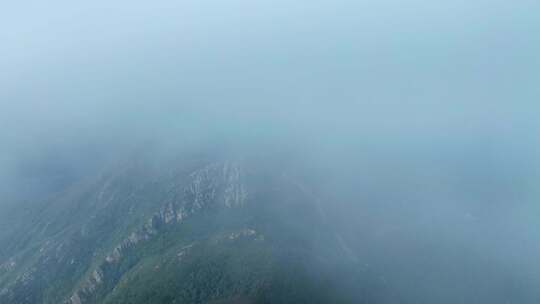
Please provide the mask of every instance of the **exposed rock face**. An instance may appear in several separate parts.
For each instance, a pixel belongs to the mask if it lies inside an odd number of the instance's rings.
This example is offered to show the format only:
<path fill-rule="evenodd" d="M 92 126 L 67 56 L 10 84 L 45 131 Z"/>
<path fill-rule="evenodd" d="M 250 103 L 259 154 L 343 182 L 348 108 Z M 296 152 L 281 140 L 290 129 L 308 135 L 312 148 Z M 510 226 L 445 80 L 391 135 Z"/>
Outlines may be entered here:
<path fill-rule="evenodd" d="M 14 248 L 12 257 L 6 256 L 0 265 L 0 303 L 33 304 L 43 302 L 44 288 L 52 281 L 67 277 L 67 281 L 75 283 L 73 277 L 85 275 L 86 279 L 67 296 L 69 303 L 84 303 L 99 289 L 110 280 L 107 270 L 119 264 L 132 248 L 141 243 L 152 239 L 168 226 L 178 224 L 200 211 L 221 208 L 234 208 L 243 206 L 248 200 L 247 188 L 244 183 L 244 173 L 240 163 L 232 161 L 203 162 L 199 164 L 179 163 L 151 173 L 144 163 L 137 161 L 116 166 L 104 173 L 93 183 L 86 184 L 80 189 L 63 194 L 52 203 L 50 209 L 43 212 L 36 210 L 34 219 L 28 219 L 27 232 L 10 244 Z M 109 242 L 112 238 L 108 233 L 144 218 L 142 224 L 129 229 L 122 240 L 111 246 Z M 88 265 L 97 265 L 89 269 Z"/>
<path fill-rule="evenodd" d="M 187 201 L 182 205 L 191 204 L 193 210 L 202 209 L 207 203 L 213 203 L 223 205 L 226 207 L 235 207 L 242 206 L 245 202 L 247 198 L 247 191 L 245 186 L 242 182 L 242 171 L 238 163 L 234 162 L 226 162 L 222 163 L 214 163 L 192 173 L 191 176 L 193 179 L 192 183 L 183 190 Z"/>
<path fill-rule="evenodd" d="M 228 239 L 233 240 L 243 237 L 249 237 L 253 236 L 257 234 L 256 230 L 252 229 L 245 229 L 238 232 L 234 232 L 229 235 L 228 238 Z"/>
<path fill-rule="evenodd" d="M 79 297 L 77 292 L 76 291 L 70 299 L 70 302 L 74 304 L 81 304 L 81 301 L 80 297 Z"/>
<path fill-rule="evenodd" d="M 0 265 L 0 273 L 4 273 L 11 272 L 17 265 L 16 261 L 13 259 L 11 259 Z"/>
<path fill-rule="evenodd" d="M 201 210 L 213 208 L 234 208 L 241 207 L 247 202 L 248 194 L 246 187 L 243 181 L 243 171 L 238 162 L 215 162 L 189 174 L 190 182 L 182 188 L 173 187 L 161 208 L 150 217 L 143 226 L 133 232 L 116 246 L 104 259 L 80 288 L 76 290 L 67 302 L 73 304 L 82 304 L 88 301 L 84 299 L 92 299 L 92 294 L 108 279 L 105 275 L 105 269 L 121 262 L 124 256 L 134 247 L 141 242 L 151 239 L 167 226 L 179 223 Z M 240 233 L 237 237 L 245 234 L 250 235 L 254 234 L 254 229 Z"/>
<path fill-rule="evenodd" d="M 134 303 L 124 297 L 138 293 L 136 285 L 153 292 L 169 282 L 176 284 L 172 291 L 177 293 L 169 296 L 182 303 L 202 303 L 225 300 L 265 290 L 272 300 L 274 275 L 289 271 L 287 262 L 277 261 L 296 254 L 295 261 L 304 261 L 312 253 L 303 234 L 306 230 L 317 234 L 317 239 L 334 237 L 325 231 L 316 208 L 307 204 L 312 198 L 296 185 L 283 177 L 280 169 L 260 174 L 259 168 L 250 166 L 248 177 L 244 163 L 232 161 L 211 161 L 196 158 L 183 164 L 147 165 L 136 162 L 107 171 L 91 182 L 61 196 L 32 219 L 14 254 L 4 256 L 0 267 L 0 304 L 78 304 L 145 303 L 145 294 Z M 299 221 L 308 223 L 308 229 L 291 233 Z M 134 285 L 133 280 L 144 280 Z M 273 263 L 282 263 L 283 269 Z M 268 302 L 281 303 L 280 299 Z M 170 297 L 163 302 L 171 303 Z M 144 282 L 145 277 L 154 278 Z M 331 248 L 342 248 L 334 244 Z"/>

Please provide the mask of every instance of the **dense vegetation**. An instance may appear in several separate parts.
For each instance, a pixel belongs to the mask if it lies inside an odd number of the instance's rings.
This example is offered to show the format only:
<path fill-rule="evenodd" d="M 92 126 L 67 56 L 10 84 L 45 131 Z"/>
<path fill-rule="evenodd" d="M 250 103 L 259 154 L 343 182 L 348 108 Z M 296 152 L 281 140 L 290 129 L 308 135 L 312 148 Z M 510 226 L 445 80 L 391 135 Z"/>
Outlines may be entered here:
<path fill-rule="evenodd" d="M 17 232 L 4 238 L 3 262 L 0 274 L 0 302 L 9 304 L 58 303 L 127 303 L 322 303 L 357 302 L 348 291 L 360 285 L 358 273 L 350 270 L 354 262 L 348 258 L 333 232 L 327 227 L 312 198 L 300 187 L 276 172 L 248 169 L 236 162 L 216 160 L 195 160 L 163 165 L 137 160 L 107 170 L 94 179 L 85 180 L 29 210 L 26 226 L 17 228 Z"/>

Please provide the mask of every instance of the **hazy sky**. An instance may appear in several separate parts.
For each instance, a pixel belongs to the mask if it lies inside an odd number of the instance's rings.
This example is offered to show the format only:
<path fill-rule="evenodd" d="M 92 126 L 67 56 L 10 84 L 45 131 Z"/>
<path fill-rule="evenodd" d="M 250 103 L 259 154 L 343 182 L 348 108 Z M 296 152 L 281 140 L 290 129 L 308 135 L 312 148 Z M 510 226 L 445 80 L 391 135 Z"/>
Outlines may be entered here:
<path fill-rule="evenodd" d="M 23 1 L 4 3 L 0 11 L 0 135 L 4 168 L 15 163 L 14 159 L 41 154 L 48 147 L 90 143 L 117 144 L 139 137 L 203 136 L 261 138 L 287 136 L 338 149 L 343 145 L 374 141 L 388 142 L 403 146 L 459 140 L 465 143 L 482 141 L 510 147 L 519 146 L 519 153 L 538 153 L 540 78 L 540 3 L 536 1 L 433 1 L 423 0 L 401 1 L 159 1 L 151 3 L 144 1 Z"/>

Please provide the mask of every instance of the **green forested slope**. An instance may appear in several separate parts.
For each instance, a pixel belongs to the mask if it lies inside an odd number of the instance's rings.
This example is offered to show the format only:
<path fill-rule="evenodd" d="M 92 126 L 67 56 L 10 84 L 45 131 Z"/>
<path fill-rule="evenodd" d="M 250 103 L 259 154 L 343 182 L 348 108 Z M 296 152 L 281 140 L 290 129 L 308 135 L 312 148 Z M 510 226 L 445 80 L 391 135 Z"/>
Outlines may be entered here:
<path fill-rule="evenodd" d="M 281 169 L 263 170 L 252 164 L 220 159 L 191 159 L 160 164 L 139 160 L 126 162 L 122 165 L 109 168 L 97 177 L 85 180 L 56 195 L 29 213 L 25 226 L 1 242 L 6 245 L 1 262 L 0 281 L 0 302 L 8 304 L 61 303 L 293 303 L 345 303 L 368 299 L 370 295 L 362 293 L 364 299 L 353 299 L 347 291 L 360 285 L 359 276 L 352 270 L 356 266 L 335 234 L 325 226 L 324 217 L 318 209 L 311 194 L 283 174 Z"/>

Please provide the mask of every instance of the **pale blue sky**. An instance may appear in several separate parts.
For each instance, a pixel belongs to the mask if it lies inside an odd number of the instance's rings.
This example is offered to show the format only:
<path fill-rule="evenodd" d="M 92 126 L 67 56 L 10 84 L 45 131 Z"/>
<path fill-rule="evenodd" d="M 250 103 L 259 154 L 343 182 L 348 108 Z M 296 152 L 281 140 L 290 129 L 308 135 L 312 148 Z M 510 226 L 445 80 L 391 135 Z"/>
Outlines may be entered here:
<path fill-rule="evenodd" d="M 527 146 L 538 146 L 540 81 L 540 3 L 536 1 L 479 0 L 469 1 L 388 0 L 384 1 L 242 1 L 111 1 L 97 0 L 83 3 L 70 1 L 18 1 L 3 4 L 0 10 L 0 135 L 8 147 L 32 146 L 42 142 L 51 143 L 60 138 L 111 137 L 145 134 L 150 137 L 159 129 L 190 129 L 203 133 L 227 133 L 234 138 L 245 129 L 257 136 L 273 132 L 301 137 L 315 134 L 345 141 L 371 137 L 392 141 L 409 137 L 443 141 L 448 137 L 459 138 L 491 137 L 501 141 L 520 141 Z"/>

